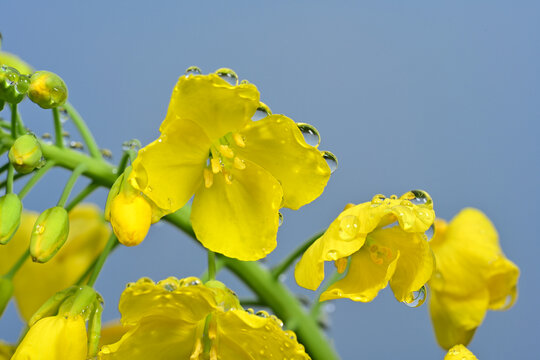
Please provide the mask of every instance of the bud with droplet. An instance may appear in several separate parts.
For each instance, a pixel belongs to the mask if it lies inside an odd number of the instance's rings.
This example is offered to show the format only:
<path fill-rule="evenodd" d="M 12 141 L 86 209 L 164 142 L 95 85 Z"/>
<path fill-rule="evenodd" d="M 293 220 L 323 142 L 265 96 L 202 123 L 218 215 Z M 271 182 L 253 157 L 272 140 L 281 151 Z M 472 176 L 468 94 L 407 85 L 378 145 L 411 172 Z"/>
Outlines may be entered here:
<path fill-rule="evenodd" d="M 11 298 L 13 294 L 14 288 L 12 280 L 10 278 L 2 276 L 1 278 L 0 276 L 0 317 L 1 317 Z"/>
<path fill-rule="evenodd" d="M 67 239 L 69 231 L 69 220 L 67 211 L 63 207 L 57 206 L 46 210 L 39 216 L 32 231 L 30 242 L 30 253 L 33 260 L 40 263 L 44 263 L 51 259 L 60 249 Z"/>
<path fill-rule="evenodd" d="M 22 210 L 23 208 L 22 203 L 20 199 L 17 195 L 12 193 L 8 193 L 0 198 L 0 244 L 4 245 L 8 243 L 11 239 L 17 230 L 20 224 Z"/>
<path fill-rule="evenodd" d="M 3 65 L 0 68 L 0 99 L 7 101 L 5 102 L 16 104 L 23 100 L 26 95 L 28 88 L 28 77 L 25 75 L 21 75 L 17 69 Z"/>
<path fill-rule="evenodd" d="M 9 152 L 9 159 L 18 173 L 25 174 L 29 173 L 42 164 L 42 152 L 40 144 L 34 135 L 30 134 L 25 134 L 16 139 Z"/>
<path fill-rule="evenodd" d="M 30 77 L 30 85 L 28 91 L 28 96 L 30 100 L 45 109 L 54 108 L 64 104 L 68 96 L 68 90 L 66 85 L 62 79 L 57 75 L 48 71 L 37 71 Z"/>

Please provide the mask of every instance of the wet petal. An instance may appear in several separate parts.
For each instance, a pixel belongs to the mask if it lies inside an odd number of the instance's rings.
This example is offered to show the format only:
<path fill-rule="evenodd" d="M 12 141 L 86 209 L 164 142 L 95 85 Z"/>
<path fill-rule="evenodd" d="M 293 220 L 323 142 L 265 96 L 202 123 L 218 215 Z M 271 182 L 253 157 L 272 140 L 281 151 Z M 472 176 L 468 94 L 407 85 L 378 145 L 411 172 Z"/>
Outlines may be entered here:
<path fill-rule="evenodd" d="M 224 255 L 246 261 L 257 260 L 264 257 L 275 248 L 279 217 L 278 212 L 282 199 L 282 190 L 278 181 L 265 170 L 246 160 L 246 169 L 231 172 L 232 179 L 230 184 L 226 182 L 223 173 L 213 174 L 213 184 L 208 188 L 203 185 L 198 190 L 193 201 L 191 218 L 194 230 L 198 239 L 206 248 Z"/>
<path fill-rule="evenodd" d="M 505 310 L 511 307 L 517 298 L 517 285 L 519 274 L 519 270 L 517 266 L 509 260 L 503 257 L 498 257 L 491 265 L 488 277 L 487 287 L 490 294 L 490 299 L 489 310 Z"/>
<path fill-rule="evenodd" d="M 256 316 L 241 310 L 235 310 L 216 314 L 217 318 L 217 352 L 222 359 L 248 360 L 259 359 L 289 359 L 293 360 L 309 359 L 309 357 L 305 352 L 304 347 L 297 342 L 296 338 L 292 332 L 285 332 L 272 317 L 265 318 Z"/>
<path fill-rule="evenodd" d="M 173 91 L 166 118 L 161 125 L 160 129 L 161 133 L 170 133 L 170 127 L 185 120 L 191 120 L 200 126 L 212 141 L 216 140 L 230 132 L 235 132 L 245 126 L 255 112 L 259 104 L 259 92 L 253 84 L 244 84 L 233 86 L 215 74 L 184 77 L 180 77 Z"/>
<path fill-rule="evenodd" d="M 348 298 L 354 301 L 368 302 L 374 299 L 380 290 L 386 287 L 395 270 L 400 257 L 399 251 L 388 251 L 376 245 L 367 245 L 351 256 L 349 269 L 345 277 L 332 285 L 326 291 L 321 294 L 320 301 L 341 298 Z"/>
<path fill-rule="evenodd" d="M 307 144 L 296 123 L 292 120 L 282 115 L 271 115 L 259 121 L 249 123 L 240 133 L 244 140 L 245 147 L 235 147 L 235 151 L 242 158 L 252 161 L 270 172 L 281 184 L 283 188 L 284 198 L 283 206 L 295 210 L 320 196 L 330 177 L 330 169 L 319 150 Z"/>
<path fill-rule="evenodd" d="M 450 349 L 444 359 L 445 360 L 478 360 L 476 356 L 464 346 L 460 344 L 455 346 Z"/>
<path fill-rule="evenodd" d="M 202 181 L 203 172 L 209 152 L 210 141 L 199 125 L 192 121 L 174 121 L 158 139 L 140 150 L 136 159 L 133 164 L 133 169 L 129 176 L 129 181 L 132 186 L 142 192 L 159 207 L 167 210 L 169 214 L 179 209 L 190 199 Z"/>

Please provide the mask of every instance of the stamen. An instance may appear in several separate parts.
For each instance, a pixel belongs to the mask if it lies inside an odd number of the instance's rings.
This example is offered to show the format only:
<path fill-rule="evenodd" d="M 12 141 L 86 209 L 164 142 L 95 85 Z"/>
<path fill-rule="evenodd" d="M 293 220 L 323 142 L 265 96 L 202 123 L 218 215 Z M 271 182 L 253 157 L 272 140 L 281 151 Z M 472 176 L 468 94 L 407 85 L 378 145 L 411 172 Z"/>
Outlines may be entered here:
<path fill-rule="evenodd" d="M 237 157 L 235 157 L 234 160 L 234 167 L 240 170 L 242 170 L 246 168 L 246 166 L 245 161 Z"/>
<path fill-rule="evenodd" d="M 370 257 L 375 264 L 380 265 L 386 260 L 389 261 L 392 259 L 392 251 L 389 247 L 383 246 L 378 246 L 374 244 L 369 247 L 370 255 Z"/>
<path fill-rule="evenodd" d="M 221 170 L 221 165 L 219 160 L 215 158 L 213 158 L 209 161 L 211 162 L 212 172 L 215 174 L 219 173 Z"/>
<path fill-rule="evenodd" d="M 234 157 L 234 153 L 231 148 L 227 145 L 219 145 L 219 150 L 222 155 L 228 158 L 232 158 Z"/>
<path fill-rule="evenodd" d="M 341 258 L 339 259 L 334 261 L 334 263 L 337 269 L 338 274 L 342 274 L 346 269 L 348 261 L 347 258 Z"/>
<path fill-rule="evenodd" d="M 239 133 L 235 133 L 234 135 L 233 133 L 233 140 L 235 141 L 236 145 L 242 148 L 246 147 L 244 137 L 240 134 Z"/>
<path fill-rule="evenodd" d="M 203 171 L 203 176 L 206 188 L 210 188 L 213 184 L 213 175 L 212 170 L 211 172 L 209 168 L 205 168 Z"/>
<path fill-rule="evenodd" d="M 225 184 L 231 185 L 232 183 L 232 175 L 229 173 L 225 171 L 223 173 L 225 182 L 227 183 Z"/>

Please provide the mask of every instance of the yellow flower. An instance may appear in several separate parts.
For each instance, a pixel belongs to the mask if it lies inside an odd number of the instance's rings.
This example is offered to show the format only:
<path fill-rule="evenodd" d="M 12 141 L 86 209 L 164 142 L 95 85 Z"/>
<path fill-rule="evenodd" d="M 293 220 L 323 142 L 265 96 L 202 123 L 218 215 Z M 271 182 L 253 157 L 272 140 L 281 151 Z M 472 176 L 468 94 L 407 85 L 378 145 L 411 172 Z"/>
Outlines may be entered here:
<path fill-rule="evenodd" d="M 332 223 L 324 234 L 309 247 L 297 265 L 295 271 L 296 280 L 299 285 L 314 291 L 324 279 L 324 261 L 334 261 L 339 273 L 343 273 L 348 265 L 348 271 L 344 278 L 336 282 L 321 294 L 320 301 L 339 298 L 348 298 L 355 301 L 368 302 L 374 299 L 380 290 L 389 283 L 397 300 L 416 306 L 421 304 L 425 298 L 425 284 L 431 276 L 434 265 L 434 260 L 424 232 L 430 227 L 434 219 L 434 214 L 432 200 L 426 192 L 419 190 L 413 190 L 402 195 L 399 199 L 394 195 L 390 199 L 378 194 L 369 202 L 354 206 L 350 204 Z"/>
<path fill-rule="evenodd" d="M 430 311 L 437 340 L 441 347 L 448 349 L 457 344 L 467 345 L 472 338 L 477 327 L 481 324 L 488 309 L 493 310 L 505 310 L 512 306 L 517 296 L 517 282 L 519 275 L 519 268 L 505 257 L 499 245 L 497 232 L 488 218 L 478 210 L 469 208 L 463 210 L 447 225 L 445 221 L 437 219 L 435 223 L 435 235 L 430 243 L 436 259 L 436 270 L 429 284 L 431 290 Z"/>
<path fill-rule="evenodd" d="M 85 360 L 87 355 L 87 342 L 86 327 L 84 319 L 82 315 L 74 316 L 63 316 L 57 315 L 43 318 L 33 325 L 17 348 L 11 360 L 56 360 L 60 359 L 81 360 Z"/>
<path fill-rule="evenodd" d="M 0 51 L 0 66 L 3 65 L 15 68 L 22 74 L 31 74 L 33 71 L 32 67 L 24 61 L 17 56 L 8 52 Z"/>
<path fill-rule="evenodd" d="M 130 284 L 122 294 L 119 305 L 123 325 L 132 327 L 117 343 L 103 346 L 99 355 L 99 359 L 153 359 L 157 360 L 188 359 L 194 360 L 205 359 L 215 360 L 220 359 L 309 359 L 302 346 L 296 340 L 295 334 L 291 331 L 282 331 L 282 321 L 261 311 L 258 316 L 242 309 L 235 295 L 222 284 L 215 281 L 207 285 L 202 285 L 199 279 L 193 277 L 180 280 L 171 277 L 154 284 L 150 279 L 144 278 L 135 283 Z"/>
<path fill-rule="evenodd" d="M 460 344 L 451 348 L 448 352 L 444 359 L 445 360 L 478 360 L 476 356 L 464 346 Z"/>
<path fill-rule="evenodd" d="M 184 206 L 194 194 L 191 219 L 196 236 L 206 248 L 242 260 L 258 260 L 275 249 L 280 207 L 297 209 L 317 198 L 322 192 L 332 171 L 317 148 L 307 144 L 296 123 L 283 115 L 270 115 L 258 121 L 250 120 L 261 105 L 257 88 L 251 84 L 232 85 L 215 74 L 184 77 L 180 78 L 173 92 L 167 115 L 160 128 L 161 135 L 157 140 L 140 150 L 129 178 L 130 184 L 142 193 L 166 213 L 173 212 Z"/>
<path fill-rule="evenodd" d="M 35 311 L 48 299 L 57 292 L 73 284 L 79 279 L 100 253 L 106 244 L 110 231 L 108 226 L 102 219 L 99 209 L 92 205 L 81 205 L 74 208 L 69 214 L 70 229 L 68 239 L 60 251 L 48 262 L 44 264 L 34 263 L 27 260 L 14 277 L 14 293 L 19 310 L 23 318 L 28 321 Z M 2 246 L 0 253 L 0 272 L 5 273 L 26 250 L 29 245 L 31 232 L 38 215 L 31 212 L 23 212 L 20 226 L 14 237 L 9 244 Z"/>

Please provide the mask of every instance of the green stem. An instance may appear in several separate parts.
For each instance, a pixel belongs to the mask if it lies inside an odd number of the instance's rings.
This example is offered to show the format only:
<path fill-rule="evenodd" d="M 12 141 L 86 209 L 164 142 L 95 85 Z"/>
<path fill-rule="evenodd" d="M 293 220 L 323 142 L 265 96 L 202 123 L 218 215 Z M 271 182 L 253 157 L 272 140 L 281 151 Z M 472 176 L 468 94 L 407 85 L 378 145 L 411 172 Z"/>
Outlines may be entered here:
<path fill-rule="evenodd" d="M 63 133 L 63 129 L 58 108 L 56 107 L 52 109 L 52 110 L 54 122 L 55 136 L 55 141 L 57 147 L 62 148 L 64 147 Z"/>
<path fill-rule="evenodd" d="M 18 135 L 18 129 L 17 112 L 18 112 L 17 108 L 17 104 L 11 104 L 10 108 L 11 112 L 11 135 L 13 139 L 17 139 Z"/>
<path fill-rule="evenodd" d="M 5 275 L 5 277 L 9 279 L 13 279 L 14 276 L 27 259 L 29 258 L 30 252 L 29 247 L 21 256 L 12 267 Z"/>
<path fill-rule="evenodd" d="M 92 134 L 81 116 L 72 105 L 67 101 L 63 106 L 68 113 L 75 126 L 76 126 L 84 141 L 92 158 L 98 159 L 102 160 L 102 155 Z"/>
<path fill-rule="evenodd" d="M 130 159 L 130 155 L 129 152 L 124 152 L 120 161 L 117 168 L 117 173 L 119 176 L 123 173 L 127 166 L 128 160 Z"/>
<path fill-rule="evenodd" d="M 320 311 L 322 306 L 322 302 L 320 301 L 320 297 L 323 292 L 325 291 L 333 284 L 341 278 L 342 278 L 345 273 L 341 274 L 336 271 L 335 271 L 327 281 L 318 289 L 318 293 L 317 294 L 316 299 L 313 304 L 310 312 L 311 316 L 316 322 L 319 317 L 320 313 Z"/>
<path fill-rule="evenodd" d="M 65 206 L 65 208 L 68 212 L 70 211 L 77 205 L 100 186 L 92 182 L 79 193 L 69 204 Z"/>
<path fill-rule="evenodd" d="M 216 275 L 221 270 L 224 265 L 224 262 L 222 258 L 218 256 L 215 260 L 216 268 Z M 200 280 L 204 283 L 206 283 L 209 279 L 210 281 L 208 269 L 200 276 Z"/>
<path fill-rule="evenodd" d="M 207 251 L 208 255 L 208 276 L 209 280 L 215 280 L 216 274 L 216 270 L 215 253 L 212 251 L 209 250 Z"/>
<path fill-rule="evenodd" d="M 6 193 L 13 193 L 14 172 L 14 169 L 13 164 L 9 163 L 7 176 L 6 183 Z"/>
<path fill-rule="evenodd" d="M 20 199 L 22 200 L 38 181 L 55 165 L 54 161 L 48 161 L 42 168 L 35 172 L 31 179 L 24 185 L 24 186 L 20 191 L 18 194 Z"/>
<path fill-rule="evenodd" d="M 86 165 L 84 164 L 79 164 L 73 171 L 65 186 L 57 205 L 63 207 L 69 196 L 75 183 L 78 178 L 86 169 Z"/>
<path fill-rule="evenodd" d="M 313 236 L 298 247 L 285 259 L 271 270 L 272 274 L 276 279 L 290 267 L 294 261 L 306 251 L 317 239 L 323 235 L 326 230 L 322 230 Z"/>
<path fill-rule="evenodd" d="M 92 273 L 86 285 L 93 287 L 94 284 L 107 258 L 111 251 L 115 248 L 117 243 L 117 237 L 112 233 L 105 247 L 97 260 L 95 265 L 94 265 Z"/>

